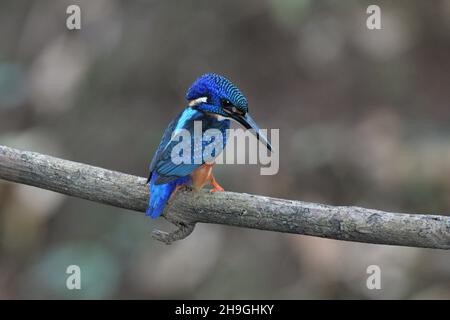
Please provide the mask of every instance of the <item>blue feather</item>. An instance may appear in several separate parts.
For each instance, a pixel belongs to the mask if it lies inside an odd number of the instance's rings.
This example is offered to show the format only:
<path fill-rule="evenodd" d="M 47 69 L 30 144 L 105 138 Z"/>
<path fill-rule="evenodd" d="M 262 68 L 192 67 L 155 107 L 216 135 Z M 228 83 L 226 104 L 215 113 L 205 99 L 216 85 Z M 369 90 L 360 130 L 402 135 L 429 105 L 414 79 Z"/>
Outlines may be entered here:
<path fill-rule="evenodd" d="M 226 130 L 230 128 L 230 120 L 219 121 L 213 114 L 227 118 L 228 114 L 223 111 L 221 103 L 224 99 L 229 101 L 244 114 L 248 111 L 247 100 L 239 90 L 230 81 L 223 77 L 215 74 L 205 74 L 199 78 L 187 92 L 186 98 L 191 101 L 201 98 L 207 99 L 192 107 L 188 107 L 171 122 L 164 133 L 156 152 L 150 164 L 150 174 L 148 179 L 150 192 L 150 197 L 146 215 L 156 218 L 162 214 L 167 202 L 177 186 L 190 183 L 192 173 L 205 162 L 203 155 L 204 148 L 215 141 L 202 141 L 202 148 L 201 153 L 195 152 L 194 121 L 202 121 L 202 134 L 208 129 L 219 129 L 223 136 L 222 151 L 226 143 Z M 172 161 L 172 150 L 180 142 L 176 140 L 172 141 L 172 137 L 176 130 L 187 129 L 191 135 L 191 162 L 176 164 Z M 218 156 L 218 152 L 213 156 Z"/>
<path fill-rule="evenodd" d="M 150 216 L 154 219 L 160 216 L 163 212 L 168 200 L 175 189 L 178 185 L 182 185 L 188 183 L 191 178 L 189 176 L 180 178 L 169 182 L 165 184 L 155 184 L 155 180 L 157 179 L 158 174 L 153 174 L 149 185 L 150 193 L 150 197 L 148 206 L 146 211 L 146 215 Z"/>

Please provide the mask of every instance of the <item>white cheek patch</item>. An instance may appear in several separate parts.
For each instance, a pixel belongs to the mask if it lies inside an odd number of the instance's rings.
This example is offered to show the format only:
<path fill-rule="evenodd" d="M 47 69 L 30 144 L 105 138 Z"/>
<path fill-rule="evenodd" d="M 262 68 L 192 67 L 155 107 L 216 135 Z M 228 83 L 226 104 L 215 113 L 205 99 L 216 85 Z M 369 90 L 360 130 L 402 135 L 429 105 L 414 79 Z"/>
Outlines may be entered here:
<path fill-rule="evenodd" d="M 196 99 L 190 100 L 188 105 L 189 107 L 193 107 L 198 105 L 201 103 L 207 103 L 208 99 L 207 97 L 201 97 Z M 210 114 L 214 117 L 219 121 L 223 121 L 228 119 L 229 118 L 216 114 Z"/>
<path fill-rule="evenodd" d="M 207 97 L 202 97 L 189 101 L 189 104 L 187 104 L 191 107 L 193 107 L 201 103 L 206 103 L 208 99 Z"/>

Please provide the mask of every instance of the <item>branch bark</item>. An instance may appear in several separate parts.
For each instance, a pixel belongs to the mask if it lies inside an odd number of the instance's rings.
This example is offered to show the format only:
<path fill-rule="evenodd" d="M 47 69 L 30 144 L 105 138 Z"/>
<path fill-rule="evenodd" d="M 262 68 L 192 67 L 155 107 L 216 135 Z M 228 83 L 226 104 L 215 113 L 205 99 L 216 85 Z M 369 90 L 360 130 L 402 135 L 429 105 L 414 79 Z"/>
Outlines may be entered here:
<path fill-rule="evenodd" d="M 288 233 L 307 235 L 333 239 L 380 244 L 446 249 L 450 249 L 450 216 L 394 213 L 351 206 L 334 206 L 230 192 L 210 193 L 206 191 L 194 192 L 187 190 L 180 190 L 172 199 L 164 214 L 165 218 L 177 225 L 179 229 L 172 233 L 156 230 L 153 236 L 159 240 L 170 243 L 188 236 L 193 230 L 196 223 L 211 223 Z M 31 152 L 14 149 L 0 145 L 0 178 L 6 180 L 29 185 L 93 201 L 136 211 L 145 212 L 148 199 L 148 189 L 144 178 Z"/>

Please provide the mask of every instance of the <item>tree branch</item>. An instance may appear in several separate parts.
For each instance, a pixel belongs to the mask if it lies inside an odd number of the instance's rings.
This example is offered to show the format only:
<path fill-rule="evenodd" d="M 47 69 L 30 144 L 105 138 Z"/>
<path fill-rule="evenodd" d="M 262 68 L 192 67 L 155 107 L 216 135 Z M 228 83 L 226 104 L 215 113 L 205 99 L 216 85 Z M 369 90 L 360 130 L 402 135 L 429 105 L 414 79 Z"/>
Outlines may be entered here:
<path fill-rule="evenodd" d="M 308 235 L 341 240 L 380 244 L 446 249 L 450 249 L 450 216 L 393 213 L 357 207 L 332 206 L 298 201 L 279 199 L 240 193 L 222 192 L 212 194 L 207 191 L 195 192 L 180 189 L 173 198 L 164 214 L 165 218 L 177 225 L 180 229 L 170 234 L 156 230 L 153 235 L 159 240 L 169 243 L 184 238 L 193 231 L 196 222 L 211 223 L 289 233 Z M 148 189 L 144 178 L 31 152 L 0 146 L 0 178 L 41 188 L 93 201 L 127 209 L 144 212 L 148 201 Z"/>

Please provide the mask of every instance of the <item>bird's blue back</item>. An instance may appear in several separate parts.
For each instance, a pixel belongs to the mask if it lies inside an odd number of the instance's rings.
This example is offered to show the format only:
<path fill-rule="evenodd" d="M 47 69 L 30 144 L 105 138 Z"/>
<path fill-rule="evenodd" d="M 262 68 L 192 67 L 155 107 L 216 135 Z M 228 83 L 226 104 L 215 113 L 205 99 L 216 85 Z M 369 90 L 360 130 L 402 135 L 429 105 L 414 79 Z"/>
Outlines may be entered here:
<path fill-rule="evenodd" d="M 217 141 L 202 141 L 202 150 L 194 150 L 196 144 L 194 140 L 194 121 L 202 121 L 202 134 L 208 129 L 218 129 L 222 134 L 223 140 L 218 152 L 224 149 L 226 142 L 226 131 L 230 126 L 230 120 L 226 119 L 220 121 L 216 115 L 227 116 L 222 109 L 223 101 L 229 101 L 243 112 L 247 112 L 247 100 L 239 90 L 227 79 L 219 75 L 210 73 L 199 77 L 187 92 L 186 97 L 189 102 L 202 101 L 186 108 L 170 123 L 165 132 L 150 165 L 149 185 L 150 189 L 150 200 L 146 213 L 154 218 L 158 217 L 163 211 L 170 196 L 177 186 L 190 183 L 190 174 L 205 162 L 203 158 L 203 151 L 208 144 L 213 143 L 217 146 Z M 191 133 L 191 162 L 176 164 L 171 159 L 172 151 L 179 143 L 178 139 L 172 140 L 172 135 L 182 128 Z"/>
<path fill-rule="evenodd" d="M 202 158 L 205 147 L 215 141 L 202 141 L 202 151 L 195 150 L 194 121 L 201 121 L 203 134 L 208 129 L 219 129 L 222 135 L 223 141 L 218 151 L 224 148 L 226 144 L 226 130 L 230 128 L 230 120 L 224 120 L 220 121 L 206 114 L 191 107 L 188 107 L 175 118 L 169 125 L 165 131 L 161 141 L 150 165 L 150 174 L 149 178 L 150 186 L 150 199 L 146 214 L 154 218 L 158 217 L 162 212 L 168 199 L 177 186 L 190 183 L 190 174 L 206 161 Z M 190 163 L 175 164 L 171 158 L 173 149 L 180 141 L 176 139 L 172 141 L 172 136 L 178 129 L 184 129 L 190 132 L 191 140 L 191 159 Z M 217 152 L 214 156 L 218 156 L 219 152 Z"/>

